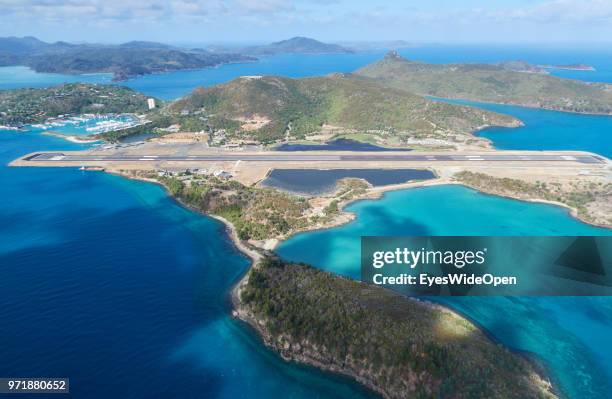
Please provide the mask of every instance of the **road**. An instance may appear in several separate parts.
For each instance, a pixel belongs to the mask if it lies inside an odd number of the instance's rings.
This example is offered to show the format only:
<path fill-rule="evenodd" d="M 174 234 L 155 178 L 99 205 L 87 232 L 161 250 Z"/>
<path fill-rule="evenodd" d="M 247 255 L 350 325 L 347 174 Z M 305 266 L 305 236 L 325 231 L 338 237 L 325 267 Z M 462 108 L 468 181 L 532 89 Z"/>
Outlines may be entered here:
<path fill-rule="evenodd" d="M 52 162 L 91 162 L 100 161 L 104 162 L 155 161 L 201 162 L 210 161 L 244 161 L 295 162 L 340 161 L 354 162 L 401 161 L 433 162 L 438 161 L 450 162 L 457 161 L 494 161 L 506 162 L 510 161 L 525 162 L 567 161 L 588 164 L 606 163 L 606 159 L 593 155 L 587 155 L 530 154 L 526 155 L 508 154 L 473 154 L 465 155 L 437 154 L 433 155 L 417 154 L 408 154 L 354 153 L 349 155 L 345 154 L 298 154 L 294 153 L 282 154 L 276 153 L 246 154 L 234 153 L 178 156 L 174 155 L 130 155 L 114 154 L 110 155 L 98 154 L 71 154 L 42 152 L 32 154 L 22 159 L 25 161 L 34 163 L 38 161 L 47 163 Z"/>

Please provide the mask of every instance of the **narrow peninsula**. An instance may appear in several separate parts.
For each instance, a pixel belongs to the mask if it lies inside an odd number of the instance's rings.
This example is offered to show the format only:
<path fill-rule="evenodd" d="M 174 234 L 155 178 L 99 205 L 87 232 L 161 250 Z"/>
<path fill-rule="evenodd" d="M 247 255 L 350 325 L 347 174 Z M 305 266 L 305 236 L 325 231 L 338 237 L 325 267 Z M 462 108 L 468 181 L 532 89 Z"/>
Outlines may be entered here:
<path fill-rule="evenodd" d="M 476 397 L 481 398 L 555 398 L 551 385 L 529 361 L 493 342 L 473 324 L 449 310 L 434 304 L 404 297 L 385 289 L 342 278 L 302 264 L 288 264 L 274 258 L 265 258 L 249 273 L 248 280 L 240 286 L 235 297 L 236 316 L 248 323 L 261 334 L 266 345 L 279 352 L 284 359 L 307 364 L 351 377 L 386 398 Z"/>
<path fill-rule="evenodd" d="M 525 73 L 527 67 L 530 72 L 536 67 L 520 62 L 497 64 L 432 64 L 405 59 L 395 52 L 390 52 L 382 60 L 359 69 L 355 74 L 364 78 L 372 79 L 387 86 L 405 90 L 422 95 L 454 99 L 463 99 L 476 101 L 507 104 L 569 112 L 612 115 L 612 85 L 604 83 L 590 83 L 557 77 L 542 73 Z"/>

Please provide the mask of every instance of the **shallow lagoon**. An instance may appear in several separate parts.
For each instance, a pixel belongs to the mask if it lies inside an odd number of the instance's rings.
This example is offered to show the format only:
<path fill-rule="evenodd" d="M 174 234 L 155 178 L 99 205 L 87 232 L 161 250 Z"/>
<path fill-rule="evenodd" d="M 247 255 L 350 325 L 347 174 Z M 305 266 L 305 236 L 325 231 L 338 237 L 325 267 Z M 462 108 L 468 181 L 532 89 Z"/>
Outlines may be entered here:
<path fill-rule="evenodd" d="M 359 201 L 346 208 L 359 216 L 348 224 L 331 229 L 299 234 L 282 243 L 277 251 L 285 259 L 309 263 L 326 270 L 353 278 L 359 278 L 360 235 L 612 235 L 612 230 L 599 228 L 582 223 L 571 217 L 565 209 L 548 205 L 523 202 L 482 194 L 462 186 L 446 185 L 390 192 L 378 201 Z M 609 365 L 612 360 L 612 347 L 602 343 L 612 327 L 612 298 L 549 298 L 461 297 L 457 298 L 434 298 L 467 316 L 488 331 L 494 338 L 514 349 L 535 353 L 545 364 L 558 384 L 569 397 L 582 398 L 597 398 L 608 397 L 610 393 L 607 383 L 612 377 Z"/>

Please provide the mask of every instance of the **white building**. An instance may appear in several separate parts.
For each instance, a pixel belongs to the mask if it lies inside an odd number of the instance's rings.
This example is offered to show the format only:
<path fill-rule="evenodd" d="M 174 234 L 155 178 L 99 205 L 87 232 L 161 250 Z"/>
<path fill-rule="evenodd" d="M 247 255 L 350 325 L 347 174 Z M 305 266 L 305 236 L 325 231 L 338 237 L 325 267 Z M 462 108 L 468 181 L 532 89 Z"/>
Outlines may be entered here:
<path fill-rule="evenodd" d="M 156 105 L 155 103 L 155 99 L 151 98 L 148 98 L 147 102 L 149 110 L 154 109 Z"/>

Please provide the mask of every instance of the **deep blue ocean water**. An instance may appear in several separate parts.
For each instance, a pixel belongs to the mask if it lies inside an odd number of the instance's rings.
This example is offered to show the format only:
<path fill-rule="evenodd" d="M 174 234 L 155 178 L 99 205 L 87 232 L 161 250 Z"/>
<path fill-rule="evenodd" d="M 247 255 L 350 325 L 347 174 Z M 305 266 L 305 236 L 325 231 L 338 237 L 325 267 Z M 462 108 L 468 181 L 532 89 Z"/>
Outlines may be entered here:
<path fill-rule="evenodd" d="M 583 115 L 500 104 L 490 104 L 464 100 L 440 100 L 442 101 L 473 106 L 504 114 L 512 115 L 524 122 L 524 126 L 516 128 L 508 128 L 496 127 L 484 129 L 476 134 L 492 141 L 495 147 L 501 149 L 526 150 L 577 150 L 593 152 L 612 159 L 612 116 L 594 115 Z"/>
<path fill-rule="evenodd" d="M 287 364 L 263 347 L 256 336 L 228 316 L 227 291 L 249 264 L 229 243 L 217 222 L 181 208 L 158 187 L 105 174 L 66 169 L 6 168 L 6 162 L 34 150 L 73 149 L 83 146 L 35 133 L 0 132 L 0 315 L 0 376 L 70 376 L 74 397 L 250 397 L 361 397 L 369 395 L 353 383 L 310 369 Z M 576 221 L 559 208 L 485 196 L 465 189 L 437 187 L 389 194 L 384 201 L 354 204 L 351 209 L 362 209 L 356 222 L 333 230 L 296 236 L 281 247 L 281 254 L 297 259 L 305 256 L 304 245 L 318 244 L 314 264 L 350 276 L 354 268 L 351 258 L 352 240 L 363 231 L 378 234 L 419 232 L 423 234 L 588 234 L 602 231 Z M 571 398 L 608 397 L 612 353 L 608 340 L 612 327 L 609 298 L 486 298 L 453 298 L 449 304 L 488 330 L 497 339 L 513 348 L 531 351 L 545 361 L 559 385 Z M 383 51 L 359 54 L 331 56 L 273 56 L 258 63 L 228 65 L 213 69 L 140 77 L 124 83 L 161 99 L 182 96 L 197 86 L 222 82 L 241 75 L 264 74 L 303 76 L 349 71 L 382 57 Z M 433 62 L 467 61 L 484 62 L 518 58 L 540 63 L 588 63 L 597 67 L 597 72 L 554 72 L 588 80 L 612 81 L 612 57 L 608 49 L 522 49 L 431 46 L 400 51 L 406 57 Z M 71 76 L 33 73 L 23 68 L 0 68 L 0 88 L 39 87 L 70 81 L 109 82 L 109 75 Z M 572 124 L 562 119 L 567 115 L 533 110 L 525 130 L 540 120 L 567 126 L 563 141 L 570 148 L 583 148 L 582 138 L 590 135 L 588 116 L 572 115 Z M 523 108 L 509 107 L 507 112 L 523 112 Z M 605 155 L 606 141 L 596 151 Z"/>
<path fill-rule="evenodd" d="M 112 80 L 112 74 L 69 75 L 48 73 L 37 73 L 27 67 L 19 66 L 14 67 L 0 67 L 0 89 L 11 89 L 27 87 L 47 87 L 64 83 L 80 82 L 93 83 L 110 83 Z"/>
<path fill-rule="evenodd" d="M 239 76 L 250 75 L 278 75 L 292 77 L 318 76 L 336 72 L 348 73 L 384 57 L 386 50 L 377 50 L 350 54 L 330 54 L 316 55 L 286 54 L 262 58 L 256 62 L 251 63 L 222 65 L 218 67 L 191 71 L 180 71 L 159 75 L 147 75 L 134 78 L 118 83 L 163 99 L 172 99 L 183 96 L 198 86 L 207 86 L 228 81 Z M 492 63 L 507 60 L 524 60 L 537 64 L 558 64 L 585 63 L 595 67 L 597 71 L 579 71 L 551 70 L 552 75 L 588 81 L 612 82 L 612 50 L 604 46 L 579 47 L 573 46 L 532 46 L 430 45 L 421 45 L 397 50 L 401 55 L 412 60 L 434 63 L 464 62 L 483 63 Z M 94 83 L 109 83 L 113 79 L 111 74 L 71 75 L 36 73 L 24 67 L 0 67 L 0 89 L 23 87 L 42 87 L 66 82 L 83 81 Z"/>
<path fill-rule="evenodd" d="M 149 398 L 153 397 L 208 398 L 256 398 L 285 397 L 299 398 L 368 397 L 372 396 L 356 384 L 312 369 L 288 364 L 263 347 L 257 336 L 229 316 L 228 290 L 248 266 L 248 261 L 235 250 L 220 223 L 182 208 L 165 194 L 161 187 L 97 172 L 85 172 L 72 168 L 7 168 L 5 163 L 22 154 L 39 149 L 74 149 L 80 146 L 35 133 L 1 133 L 0 138 L 0 179 L 2 186 L 0 206 L 0 374 L 4 377 L 47 376 L 70 377 L 72 398 Z"/>

